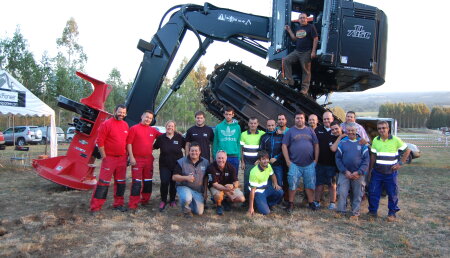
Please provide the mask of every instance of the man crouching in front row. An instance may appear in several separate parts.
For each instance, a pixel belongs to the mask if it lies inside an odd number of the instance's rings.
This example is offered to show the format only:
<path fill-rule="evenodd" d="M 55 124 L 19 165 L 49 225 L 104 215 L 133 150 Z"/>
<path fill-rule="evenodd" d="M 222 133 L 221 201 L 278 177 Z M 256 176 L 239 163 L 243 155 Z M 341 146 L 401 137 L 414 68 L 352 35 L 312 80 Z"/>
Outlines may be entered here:
<path fill-rule="evenodd" d="M 188 155 L 178 160 L 174 170 L 172 178 L 176 183 L 176 188 L 179 198 L 181 208 L 186 218 L 192 217 L 192 212 L 198 215 L 202 215 L 204 210 L 204 202 L 207 180 L 206 173 L 206 169 L 208 165 L 208 161 L 200 156 L 200 145 L 196 142 L 191 142 Z"/>
<path fill-rule="evenodd" d="M 280 203 L 283 197 L 283 191 L 278 184 L 276 176 L 273 171 L 269 163 L 269 154 L 265 151 L 258 151 L 258 158 L 259 164 L 257 165 L 250 171 L 249 182 L 250 193 L 249 198 L 249 208 L 248 212 L 250 216 L 254 214 L 254 205 L 260 213 L 267 216 L 270 212 L 273 206 Z M 272 184 L 269 183 L 269 177 L 271 178 Z"/>
<path fill-rule="evenodd" d="M 210 190 L 215 202 L 217 207 L 216 211 L 218 215 L 223 215 L 223 211 L 231 211 L 231 203 L 236 203 L 234 202 L 242 203 L 246 200 L 242 192 L 239 188 L 239 183 L 238 178 L 235 167 L 231 163 L 227 162 L 227 156 L 226 151 L 220 150 L 215 154 L 216 158 L 214 162 L 210 164 L 207 170 L 207 175 L 210 176 L 210 181 L 211 185 Z"/>

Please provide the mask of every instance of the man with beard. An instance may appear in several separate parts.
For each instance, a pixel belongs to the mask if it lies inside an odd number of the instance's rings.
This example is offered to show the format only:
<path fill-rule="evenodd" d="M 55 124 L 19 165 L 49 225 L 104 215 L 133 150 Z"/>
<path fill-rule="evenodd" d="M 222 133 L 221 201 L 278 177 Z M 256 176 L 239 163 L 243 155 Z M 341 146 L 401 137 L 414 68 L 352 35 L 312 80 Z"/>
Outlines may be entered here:
<path fill-rule="evenodd" d="M 202 215 L 204 210 L 204 200 L 207 184 L 206 170 L 209 164 L 208 161 L 200 156 L 200 148 L 199 144 L 195 142 L 191 142 L 188 155 L 178 160 L 177 161 L 172 178 L 176 183 L 176 188 L 179 198 L 180 206 L 185 217 L 188 218 L 192 217 L 193 213 L 198 215 Z"/>
<path fill-rule="evenodd" d="M 123 212 L 127 211 L 127 209 L 124 205 L 124 196 L 126 180 L 127 157 L 126 152 L 126 142 L 129 128 L 127 123 L 123 120 L 126 115 L 126 109 L 125 105 L 121 104 L 114 109 L 114 117 L 107 120 L 99 127 L 98 131 L 97 144 L 101 157 L 102 162 L 98 182 L 96 187 L 93 193 L 90 205 L 90 209 L 92 213 L 100 211 L 106 199 L 108 190 L 112 176 L 114 176 L 114 198 L 113 209 Z"/>

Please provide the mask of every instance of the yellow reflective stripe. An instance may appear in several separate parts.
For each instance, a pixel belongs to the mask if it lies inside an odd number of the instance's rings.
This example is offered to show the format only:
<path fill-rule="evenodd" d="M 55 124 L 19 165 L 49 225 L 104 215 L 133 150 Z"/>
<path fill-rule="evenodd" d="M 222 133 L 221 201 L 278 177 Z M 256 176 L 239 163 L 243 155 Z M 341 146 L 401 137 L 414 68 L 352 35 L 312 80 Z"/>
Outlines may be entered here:
<path fill-rule="evenodd" d="M 244 144 L 243 146 L 244 148 L 257 149 L 259 148 L 259 145 L 248 145 Z"/>
<path fill-rule="evenodd" d="M 255 157 L 257 156 L 257 152 L 243 152 L 244 156 L 248 156 Z"/>

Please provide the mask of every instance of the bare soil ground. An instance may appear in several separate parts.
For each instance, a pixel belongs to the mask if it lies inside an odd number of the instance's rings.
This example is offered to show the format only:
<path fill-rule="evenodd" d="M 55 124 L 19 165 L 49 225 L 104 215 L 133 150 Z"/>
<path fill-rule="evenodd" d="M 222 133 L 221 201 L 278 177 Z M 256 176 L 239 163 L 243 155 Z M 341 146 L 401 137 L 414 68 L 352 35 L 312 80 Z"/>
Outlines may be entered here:
<path fill-rule="evenodd" d="M 209 208 L 203 216 L 185 219 L 177 208 L 169 208 L 161 214 L 158 210 L 159 198 L 159 176 L 156 168 L 151 206 L 140 208 L 136 214 L 116 212 L 111 209 L 112 187 L 102 214 L 96 217 L 89 216 L 88 207 L 91 192 L 71 190 L 48 181 L 36 175 L 32 169 L 5 165 L 0 171 L 0 256 L 26 257 L 30 256 L 43 257 L 79 257 L 92 256 L 111 257 L 164 256 L 168 257 L 193 256 L 212 256 L 245 257 L 268 256 L 360 257 L 409 256 L 421 257 L 426 256 L 448 257 L 450 253 L 450 194 L 448 190 L 450 183 L 450 149 L 422 149 L 424 155 L 400 171 L 400 211 L 397 223 L 385 222 L 387 211 L 387 198 L 381 200 L 380 217 L 374 220 L 362 215 L 359 221 L 353 223 L 346 217 L 336 219 L 333 212 L 323 209 L 314 213 L 301 206 L 291 215 L 287 215 L 278 207 L 273 214 L 266 217 L 259 215 L 248 217 L 245 210 L 239 207 L 221 217 L 216 215 L 214 209 Z M 363 202 L 362 213 L 367 212 L 367 202 Z M 303 197 L 297 195 L 296 202 L 297 207 Z"/>

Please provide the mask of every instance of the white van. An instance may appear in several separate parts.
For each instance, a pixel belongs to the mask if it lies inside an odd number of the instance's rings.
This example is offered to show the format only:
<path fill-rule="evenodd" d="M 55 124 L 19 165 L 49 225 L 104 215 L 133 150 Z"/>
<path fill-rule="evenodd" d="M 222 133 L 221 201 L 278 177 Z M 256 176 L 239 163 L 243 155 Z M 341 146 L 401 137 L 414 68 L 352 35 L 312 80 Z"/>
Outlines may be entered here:
<path fill-rule="evenodd" d="M 71 142 L 75 134 L 75 127 L 69 127 L 66 132 L 66 140 L 67 142 Z"/>

